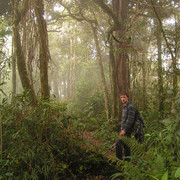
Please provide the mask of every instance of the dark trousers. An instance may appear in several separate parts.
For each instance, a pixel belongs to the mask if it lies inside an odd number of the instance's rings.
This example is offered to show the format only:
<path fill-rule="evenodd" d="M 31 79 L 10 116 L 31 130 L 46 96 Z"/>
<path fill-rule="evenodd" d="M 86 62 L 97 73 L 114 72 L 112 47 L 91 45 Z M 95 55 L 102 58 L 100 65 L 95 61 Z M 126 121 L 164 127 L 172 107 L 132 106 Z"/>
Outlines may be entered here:
<path fill-rule="evenodd" d="M 124 156 L 124 160 L 125 160 L 129 161 L 130 159 L 126 157 L 129 156 L 130 156 L 131 152 L 130 154 L 130 149 L 125 143 L 122 139 L 118 138 L 116 141 L 116 157 L 120 159 L 121 161 L 123 158 L 123 153 L 125 157 Z"/>

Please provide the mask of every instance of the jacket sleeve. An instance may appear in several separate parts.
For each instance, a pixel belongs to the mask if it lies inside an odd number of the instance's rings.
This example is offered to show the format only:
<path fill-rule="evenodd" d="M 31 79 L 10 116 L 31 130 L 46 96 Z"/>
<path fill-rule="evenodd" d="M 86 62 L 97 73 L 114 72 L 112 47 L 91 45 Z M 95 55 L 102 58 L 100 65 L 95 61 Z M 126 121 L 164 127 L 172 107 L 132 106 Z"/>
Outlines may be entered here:
<path fill-rule="evenodd" d="M 129 132 L 129 134 L 132 130 L 135 118 L 136 109 L 132 106 L 131 105 L 128 109 L 128 114 L 126 122 L 124 126 L 124 130 L 125 132 Z"/>

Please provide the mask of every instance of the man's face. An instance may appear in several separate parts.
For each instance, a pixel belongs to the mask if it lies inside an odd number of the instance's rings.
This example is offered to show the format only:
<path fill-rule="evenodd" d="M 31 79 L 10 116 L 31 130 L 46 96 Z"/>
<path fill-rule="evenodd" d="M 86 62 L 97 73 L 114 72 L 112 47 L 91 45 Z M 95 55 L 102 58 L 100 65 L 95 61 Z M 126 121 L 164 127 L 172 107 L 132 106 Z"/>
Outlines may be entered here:
<path fill-rule="evenodd" d="M 121 98 L 120 96 L 122 104 L 126 104 L 128 101 L 128 97 L 125 95 L 121 95 Z"/>

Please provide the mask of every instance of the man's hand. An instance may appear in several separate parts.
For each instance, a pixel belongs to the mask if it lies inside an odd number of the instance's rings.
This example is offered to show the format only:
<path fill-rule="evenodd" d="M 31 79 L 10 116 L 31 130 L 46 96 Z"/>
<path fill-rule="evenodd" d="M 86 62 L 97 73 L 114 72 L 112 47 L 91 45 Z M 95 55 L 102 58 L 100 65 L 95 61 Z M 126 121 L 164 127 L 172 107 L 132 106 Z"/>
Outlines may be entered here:
<path fill-rule="evenodd" d="M 123 130 L 120 132 L 120 136 L 123 136 L 126 132 Z"/>

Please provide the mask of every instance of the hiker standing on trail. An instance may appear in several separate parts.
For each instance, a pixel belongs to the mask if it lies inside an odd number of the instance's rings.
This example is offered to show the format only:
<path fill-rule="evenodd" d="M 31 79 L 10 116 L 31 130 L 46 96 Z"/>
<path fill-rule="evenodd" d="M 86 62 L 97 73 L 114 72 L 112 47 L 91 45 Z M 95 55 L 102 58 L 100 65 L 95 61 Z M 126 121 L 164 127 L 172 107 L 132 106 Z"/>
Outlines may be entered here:
<path fill-rule="evenodd" d="M 120 137 L 123 136 L 130 137 L 133 131 L 135 119 L 136 112 L 136 108 L 128 101 L 128 94 L 126 93 L 121 93 L 120 97 L 123 105 L 122 117 L 121 126 Z M 122 160 L 123 158 L 123 151 L 124 149 L 125 160 L 130 160 L 126 157 L 129 156 L 130 156 L 130 149 L 121 138 L 118 138 L 116 141 L 116 157 L 117 157 Z"/>

